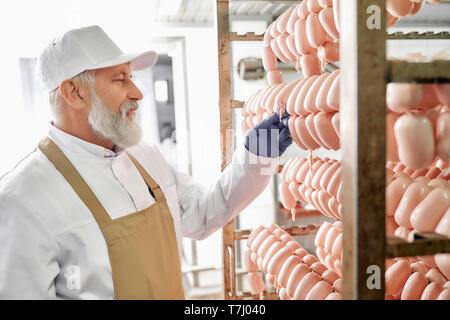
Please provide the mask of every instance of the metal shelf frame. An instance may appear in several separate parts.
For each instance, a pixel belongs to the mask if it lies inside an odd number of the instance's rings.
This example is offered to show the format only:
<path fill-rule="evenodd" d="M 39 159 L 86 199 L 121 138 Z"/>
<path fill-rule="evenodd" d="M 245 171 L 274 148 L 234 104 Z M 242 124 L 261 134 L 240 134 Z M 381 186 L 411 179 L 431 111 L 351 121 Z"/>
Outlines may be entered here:
<path fill-rule="evenodd" d="M 435 61 L 428 63 L 413 63 L 402 61 L 387 61 L 386 56 L 386 40 L 431 39 L 450 39 L 449 32 L 433 33 L 429 32 L 421 33 L 416 32 L 388 34 L 386 28 L 386 0 L 346 0 L 346 7 L 341 13 L 341 46 L 346 47 L 346 54 L 341 56 L 340 66 L 341 72 L 341 140 L 343 171 L 343 192 L 342 197 L 344 224 L 343 257 L 343 291 L 344 299 L 372 299 L 383 300 L 385 296 L 384 276 L 385 272 L 385 258 L 422 255 L 440 253 L 450 253 L 450 239 L 436 234 L 427 234 L 411 243 L 397 238 L 385 238 L 385 200 L 386 92 L 385 87 L 388 82 L 450 83 L 450 61 Z M 229 0 L 216 0 L 218 45 L 220 117 L 220 124 L 222 155 L 221 168 L 225 169 L 231 159 L 227 158 L 226 150 L 232 150 L 232 139 L 227 138 L 227 132 L 232 129 L 232 109 L 243 107 L 244 101 L 232 100 L 231 87 L 231 64 L 230 45 L 232 41 L 262 41 L 264 36 L 249 32 L 243 35 L 229 31 Z M 236 242 L 247 238 L 252 230 L 235 230 L 235 221 L 231 220 L 223 229 L 223 265 L 224 299 L 277 299 L 277 293 L 265 291 L 261 296 L 246 292 L 238 295 L 236 291 Z M 366 24 L 367 8 L 374 4 L 381 8 L 381 29 L 368 29 Z M 368 266 L 379 266 L 381 288 L 369 289 L 366 284 L 367 279 L 371 274 L 367 274 Z M 306 235 L 315 234 L 319 226 L 312 225 L 303 227 L 286 228 L 292 235 Z M 287 2 L 298 3 L 299 1 L 269 1 L 264 2 Z"/>

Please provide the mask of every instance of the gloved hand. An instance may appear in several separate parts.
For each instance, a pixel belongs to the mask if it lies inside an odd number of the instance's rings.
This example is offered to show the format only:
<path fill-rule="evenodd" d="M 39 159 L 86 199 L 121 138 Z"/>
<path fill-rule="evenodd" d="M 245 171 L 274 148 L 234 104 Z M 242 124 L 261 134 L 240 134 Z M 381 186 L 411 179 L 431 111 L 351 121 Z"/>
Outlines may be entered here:
<path fill-rule="evenodd" d="M 289 114 L 285 111 L 282 117 L 282 121 L 280 121 L 280 113 L 278 111 L 255 126 L 248 131 L 245 137 L 244 142 L 246 149 L 250 152 L 258 156 L 275 158 L 282 155 L 287 148 L 292 142 L 288 125 L 288 118 Z"/>

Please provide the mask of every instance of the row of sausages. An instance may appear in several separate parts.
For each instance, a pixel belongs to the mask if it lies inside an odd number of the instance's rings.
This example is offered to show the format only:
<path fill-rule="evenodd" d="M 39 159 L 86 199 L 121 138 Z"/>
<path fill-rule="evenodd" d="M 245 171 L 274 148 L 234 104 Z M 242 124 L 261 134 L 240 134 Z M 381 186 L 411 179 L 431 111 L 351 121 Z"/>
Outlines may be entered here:
<path fill-rule="evenodd" d="M 340 146 L 339 139 L 339 121 L 340 117 L 339 108 L 339 70 L 330 73 L 326 72 L 319 76 L 315 75 L 308 78 L 296 80 L 288 84 L 283 83 L 271 85 L 252 94 L 244 105 L 242 113 L 243 117 L 242 123 L 242 129 L 244 133 L 258 123 L 280 109 L 280 106 L 285 106 L 287 112 L 291 115 L 288 122 L 290 131 L 293 141 L 303 149 L 309 149 L 313 150 L 321 147 L 327 149 L 338 150 Z"/>
<path fill-rule="evenodd" d="M 342 220 L 342 206 L 339 200 L 342 192 L 341 176 L 342 170 L 341 163 L 334 159 L 325 158 L 325 160 L 315 157 L 310 160 L 307 158 L 292 158 L 287 161 L 281 172 L 281 183 L 279 186 L 280 199 L 284 207 L 290 210 L 294 210 L 297 202 L 308 203 L 312 205 L 323 214 L 334 219 Z"/>
<path fill-rule="evenodd" d="M 284 62 L 296 62 L 296 68 L 298 71 L 302 70 L 305 77 L 309 77 L 313 75 L 318 75 L 322 73 L 323 65 L 328 62 L 334 62 L 339 60 L 339 33 L 336 18 L 339 15 L 333 11 L 338 6 L 332 6 L 339 1 L 333 0 L 308 0 L 302 2 L 295 6 L 291 7 L 286 11 L 268 27 L 265 33 L 263 55 L 263 64 L 267 72 L 269 84 L 281 82 L 281 76 L 276 69 L 277 62 L 277 58 Z"/>
<path fill-rule="evenodd" d="M 298 71 L 302 70 L 305 78 L 321 74 L 326 62 L 335 62 L 339 60 L 339 40 L 340 32 L 339 13 L 341 0 L 305 0 L 296 5 L 291 7 L 279 16 L 266 30 L 264 38 L 263 61 L 264 68 L 268 71 L 267 76 L 269 84 L 277 84 L 282 82 L 281 73 L 276 69 L 277 63 L 277 58 L 284 62 L 296 62 L 296 67 Z M 387 0 L 387 25 L 392 26 L 403 16 L 416 14 L 422 7 L 424 0 Z M 440 2 L 440 0 L 432 0 L 428 2 Z"/>
<path fill-rule="evenodd" d="M 385 280 L 386 286 L 386 300 L 450 300 L 450 282 L 436 269 L 431 267 L 425 263 L 414 258 L 408 259 L 403 258 L 399 259 L 388 259 L 386 266 Z"/>
<path fill-rule="evenodd" d="M 450 299 L 449 292 L 443 290 L 450 287 L 450 282 L 442 273 L 434 261 L 433 256 L 420 257 L 389 259 L 386 260 L 386 272 L 385 276 L 386 290 L 386 299 L 410 300 L 414 299 L 431 300 L 442 299 L 446 300 Z M 320 227 L 315 237 L 316 255 L 322 263 L 342 277 L 342 248 L 343 234 L 342 222 L 337 221 L 333 224 L 326 222 Z M 413 272 L 421 272 L 420 276 L 416 275 L 412 276 Z"/>
<path fill-rule="evenodd" d="M 293 237 L 276 225 L 273 224 L 267 227 L 260 226 L 252 230 L 247 242 L 247 249 L 245 253 L 245 267 L 248 272 L 248 279 L 251 290 L 256 294 L 262 294 L 265 288 L 265 283 L 258 271 L 260 270 L 266 273 L 268 282 L 278 290 L 280 299 L 285 300 L 335 300 L 342 299 L 342 279 L 334 271 L 330 270 L 313 255 L 309 254 L 302 246 L 297 243 Z"/>

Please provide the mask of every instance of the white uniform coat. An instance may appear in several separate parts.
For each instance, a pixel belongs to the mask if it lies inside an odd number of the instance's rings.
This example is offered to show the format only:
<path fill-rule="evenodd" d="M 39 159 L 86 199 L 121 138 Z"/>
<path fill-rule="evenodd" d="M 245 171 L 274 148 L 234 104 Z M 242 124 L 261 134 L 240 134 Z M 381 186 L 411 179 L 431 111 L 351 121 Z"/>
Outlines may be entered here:
<path fill-rule="evenodd" d="M 94 217 L 63 177 L 41 151 L 36 148 L 12 170 L 0 179 L 0 299 L 43 299 L 60 298 L 91 299 L 114 299 L 111 268 L 106 244 Z M 220 175 L 216 182 L 208 186 L 195 183 L 190 176 L 176 171 L 168 163 L 156 147 L 142 142 L 128 149 L 160 186 L 165 195 L 173 220 L 181 259 L 182 237 L 203 239 L 219 229 L 240 212 L 264 190 L 278 166 L 279 158 L 270 159 L 253 156 L 253 161 L 248 159 L 252 157 L 242 145 L 235 150 L 232 162 Z M 51 125 L 48 134 L 70 160 L 113 219 L 147 208 L 155 201 L 137 170 L 124 152 L 115 152 L 79 139 L 64 132 Z"/>

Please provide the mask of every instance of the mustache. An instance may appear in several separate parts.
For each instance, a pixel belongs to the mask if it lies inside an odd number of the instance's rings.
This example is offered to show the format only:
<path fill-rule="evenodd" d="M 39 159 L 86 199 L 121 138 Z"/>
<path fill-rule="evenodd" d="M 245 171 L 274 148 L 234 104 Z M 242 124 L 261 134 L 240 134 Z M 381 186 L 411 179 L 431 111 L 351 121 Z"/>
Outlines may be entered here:
<path fill-rule="evenodd" d="M 123 115 L 130 110 L 134 110 L 136 111 L 139 107 L 138 103 L 135 101 L 126 101 L 121 105 L 120 109 L 120 113 Z"/>

